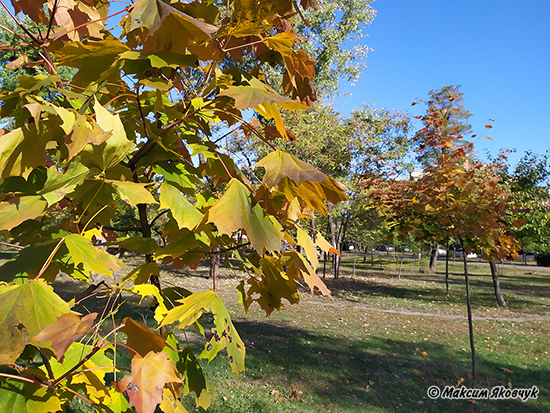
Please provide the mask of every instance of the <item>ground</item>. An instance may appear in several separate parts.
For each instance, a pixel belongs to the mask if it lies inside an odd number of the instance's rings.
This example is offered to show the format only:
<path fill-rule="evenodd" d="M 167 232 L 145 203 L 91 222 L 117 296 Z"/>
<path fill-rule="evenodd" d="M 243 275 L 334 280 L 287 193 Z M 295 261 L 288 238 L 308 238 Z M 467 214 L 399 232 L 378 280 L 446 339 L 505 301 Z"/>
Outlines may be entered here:
<path fill-rule="evenodd" d="M 377 257 L 366 262 L 346 255 L 340 279 L 334 281 L 327 271 L 326 282 L 332 292 L 332 299 L 302 289 L 301 305 L 289 306 L 267 318 L 256 306 L 245 315 L 235 288 L 243 277 L 238 271 L 222 268 L 216 291 L 224 300 L 247 347 L 246 372 L 239 377 L 231 373 L 227 358 L 222 355 L 203 367 L 216 392 L 209 412 L 387 412 L 400 411 L 437 412 L 447 409 L 481 412 L 550 412 L 550 363 L 548 339 L 550 335 L 550 273 L 539 269 L 517 266 L 500 267 L 501 286 L 511 312 L 497 308 L 488 267 L 473 262 L 470 266 L 478 376 L 475 382 L 470 379 L 471 362 L 463 280 L 459 263 L 451 267 L 450 296 L 445 293 L 443 262 L 435 275 L 419 272 L 419 263 L 411 259 L 404 264 L 401 279 L 397 277 L 399 265 L 389 257 Z M 526 402 L 518 400 L 433 400 L 426 396 L 429 386 L 461 386 L 487 388 L 503 385 L 507 388 L 540 388 L 539 399 Z M 166 285 L 177 285 L 195 291 L 211 288 L 207 266 L 194 271 L 163 271 L 162 277 Z M 129 315 L 154 327 L 150 303 L 130 297 L 122 297 L 123 304 L 115 317 L 120 318 Z M 66 300 L 78 295 L 85 287 L 63 277 L 55 281 L 55 288 Z M 105 299 L 96 296 L 83 302 L 80 312 L 93 311 L 104 307 Z M 199 335 L 190 332 L 187 336 L 198 350 L 204 343 Z M 188 396 L 184 403 L 189 412 L 196 411 L 192 397 Z M 209 327 L 207 316 L 202 325 Z"/>

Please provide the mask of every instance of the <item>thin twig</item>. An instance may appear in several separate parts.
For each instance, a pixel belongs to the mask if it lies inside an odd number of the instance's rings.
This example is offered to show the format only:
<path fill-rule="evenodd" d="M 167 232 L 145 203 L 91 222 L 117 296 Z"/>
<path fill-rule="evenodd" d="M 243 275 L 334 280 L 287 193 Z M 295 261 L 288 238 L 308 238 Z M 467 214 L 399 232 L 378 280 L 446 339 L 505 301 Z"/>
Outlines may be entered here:
<path fill-rule="evenodd" d="M 58 0 L 55 0 L 54 3 L 51 14 L 47 32 L 46 35 L 46 39 L 48 39 L 50 34 L 53 23 L 53 19 L 54 19 L 58 4 Z"/>
<path fill-rule="evenodd" d="M 25 247 L 23 246 L 12 244 L 5 242 L 0 242 L 0 246 L 1 245 L 17 249 L 24 249 Z"/>

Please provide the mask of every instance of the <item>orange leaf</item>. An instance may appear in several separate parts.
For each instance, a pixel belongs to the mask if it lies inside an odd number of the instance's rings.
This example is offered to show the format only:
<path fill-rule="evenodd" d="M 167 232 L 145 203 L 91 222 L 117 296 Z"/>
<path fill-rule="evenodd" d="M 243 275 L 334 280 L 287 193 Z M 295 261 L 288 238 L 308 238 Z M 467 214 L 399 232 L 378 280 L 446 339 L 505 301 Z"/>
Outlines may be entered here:
<path fill-rule="evenodd" d="M 94 321 L 98 313 L 91 313 L 81 318 L 75 313 L 70 312 L 58 317 L 56 321 L 48 325 L 33 339 L 37 341 L 52 341 L 51 347 L 55 352 L 57 360 L 60 360 L 74 341 L 88 333 L 91 329 Z"/>
<path fill-rule="evenodd" d="M 128 395 L 130 400 L 130 406 L 134 406 L 138 413 L 153 413 L 157 405 L 162 402 L 163 388 L 166 383 L 179 382 L 183 382 L 176 374 L 175 367 L 172 361 L 168 359 L 165 352 L 157 353 L 151 351 L 144 357 L 137 355 L 133 357 L 132 361 L 131 374 L 126 376 L 116 383 L 116 390 L 121 393 L 125 391 Z"/>

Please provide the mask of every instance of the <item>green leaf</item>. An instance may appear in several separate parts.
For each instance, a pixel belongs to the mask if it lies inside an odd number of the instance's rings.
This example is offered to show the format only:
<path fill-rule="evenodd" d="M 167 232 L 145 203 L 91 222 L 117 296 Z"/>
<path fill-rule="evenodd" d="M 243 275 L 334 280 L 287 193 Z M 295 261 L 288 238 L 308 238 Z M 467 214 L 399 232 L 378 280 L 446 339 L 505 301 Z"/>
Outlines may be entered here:
<path fill-rule="evenodd" d="M 32 279 L 36 277 L 58 243 L 60 239 L 45 238 L 41 239 L 39 238 L 23 249 L 9 261 L 3 264 L 0 268 L 0 281 L 11 282 L 19 275 L 25 273 L 28 278 Z M 54 280 L 60 269 L 60 263 L 69 261 L 68 251 L 63 244 L 55 254 L 54 258 L 40 278 L 50 281 Z M 67 268 L 63 268 L 63 272 L 69 272 Z"/>
<path fill-rule="evenodd" d="M 238 109 L 245 109 L 259 105 L 278 103 L 279 104 L 286 104 L 284 108 L 291 109 L 300 109 L 307 110 L 309 107 L 286 97 L 280 95 L 268 85 L 253 77 L 249 82 L 250 86 L 231 86 L 218 94 L 218 95 L 232 97 L 235 101 L 235 107 Z"/>
<path fill-rule="evenodd" d="M 205 348 L 198 358 L 206 358 L 210 361 L 214 358 L 221 349 L 226 348 L 232 369 L 237 374 L 244 369 L 245 346 L 237 332 L 225 307 L 221 298 L 215 293 L 211 291 L 205 291 L 193 294 L 179 301 L 180 305 L 168 311 L 160 326 L 171 324 L 178 322 L 177 328 L 182 329 L 194 323 L 204 312 L 209 310 L 213 313 L 215 328 L 212 329 L 213 336 L 210 342 L 206 344 Z"/>
<path fill-rule="evenodd" d="M 48 324 L 54 323 L 59 316 L 71 312 L 68 304 L 53 292 L 53 288 L 42 281 L 38 280 L 19 285 L 9 286 L 4 283 L 0 283 L 0 337 L 4 337 L 0 342 L 0 363 L 7 364 L 15 362 L 27 343 L 42 347 L 46 347 L 43 342 L 36 341 L 34 337 L 40 333 Z"/>
<path fill-rule="evenodd" d="M 108 180 L 108 182 L 114 186 L 117 190 L 122 200 L 127 203 L 133 208 L 136 204 L 156 204 L 158 203 L 154 198 L 152 194 L 144 187 L 149 184 L 136 183 L 128 181 L 122 181 Z"/>
<path fill-rule="evenodd" d="M 180 163 L 172 163 L 164 161 L 163 162 L 159 162 L 153 166 L 153 171 L 164 178 L 164 182 L 168 183 L 174 186 L 184 193 L 191 194 L 195 192 L 196 184 L 200 184 L 200 181 L 194 175 L 187 171 L 184 165 Z"/>
<path fill-rule="evenodd" d="M 55 413 L 63 411 L 60 402 L 60 398 L 55 394 L 53 390 L 39 385 L 18 380 L 6 379 L 0 387 L 0 412 L 5 413 Z"/>
<path fill-rule="evenodd" d="M 118 114 L 113 115 L 99 103 L 96 98 L 94 106 L 94 109 L 96 113 L 96 122 L 103 131 L 112 133 L 107 141 L 100 146 L 103 163 L 100 168 L 104 171 L 117 164 L 122 161 L 132 146 L 132 141 L 128 140 L 122 123 Z"/>
<path fill-rule="evenodd" d="M 278 185 L 281 180 L 286 177 L 292 180 L 298 185 L 305 181 L 323 182 L 327 176 L 322 172 L 291 155 L 278 150 L 271 153 L 259 161 L 255 166 L 265 168 L 266 171 L 263 182 L 268 188 L 272 188 Z"/>
<path fill-rule="evenodd" d="M 125 276 L 122 279 L 119 283 L 121 287 L 129 281 L 133 281 L 134 285 L 142 284 L 146 284 L 150 279 L 151 275 L 160 276 L 160 271 L 156 263 L 152 262 L 153 263 L 145 263 L 140 265 L 133 270 Z"/>
<path fill-rule="evenodd" d="M 36 128 L 31 130 L 27 129 L 18 128 L 0 137 L 0 176 L 3 178 L 20 175 L 26 178 L 33 168 L 44 164 L 44 153 L 43 149 L 45 145 L 44 138 L 37 133 Z"/>
<path fill-rule="evenodd" d="M 35 219 L 42 216 L 46 211 L 48 206 L 47 202 L 43 200 L 41 196 L 23 196 L 10 199 L 8 201 L 0 202 L 0 230 L 7 229 L 8 231 L 29 219 Z"/>
<path fill-rule="evenodd" d="M 133 250 L 137 251 L 142 254 L 150 254 L 154 252 L 158 248 L 158 244 L 155 240 L 151 238 L 137 237 L 129 237 L 118 241 L 118 246 L 127 250 Z"/>
<path fill-rule="evenodd" d="M 113 360 L 104 354 L 107 349 L 111 350 L 114 348 L 110 345 L 99 350 L 83 363 L 78 372 L 68 377 L 63 383 L 69 382 L 73 385 L 84 385 L 87 396 L 102 402 L 107 402 L 110 392 L 105 383 L 105 374 L 113 371 Z M 67 350 L 61 363 L 54 359 L 50 359 L 50 365 L 55 377 L 59 377 L 73 368 L 92 352 L 93 347 L 75 341 Z M 41 370 L 47 370 L 42 365 Z"/>
<path fill-rule="evenodd" d="M 65 237 L 65 244 L 72 258 L 76 265 L 83 264 L 85 272 L 94 272 L 100 274 L 112 276 L 112 271 L 117 271 L 120 267 L 125 265 L 119 260 L 105 251 L 99 249 L 91 244 L 87 239 L 77 234 L 71 234 Z"/>
<path fill-rule="evenodd" d="M 127 46 L 112 37 L 108 39 L 100 41 L 93 41 L 88 39 L 86 43 L 70 41 L 64 43 L 63 47 L 55 52 L 55 57 L 59 60 L 62 65 L 73 67 L 80 69 L 78 73 L 73 77 L 73 82 L 79 85 L 87 85 L 99 82 L 119 71 L 115 63 L 119 55 L 129 50 Z"/>
<path fill-rule="evenodd" d="M 268 251 L 276 251 L 280 250 L 283 237 L 281 225 L 272 217 L 267 216 L 259 204 L 252 207 L 250 193 L 246 186 L 236 179 L 232 179 L 227 185 L 225 194 L 219 199 L 209 211 L 208 221 L 216 224 L 218 231 L 222 234 L 232 235 L 236 231 L 240 229 L 244 229 L 252 245 L 259 253 L 263 253 L 264 247 Z"/>
<path fill-rule="evenodd" d="M 48 207 L 64 198 L 65 194 L 72 192 L 75 188 L 85 180 L 89 173 L 89 169 L 76 160 L 72 163 L 71 161 L 64 172 L 58 172 L 56 167 L 52 166 L 47 169 L 47 179 L 40 193 L 48 203 Z"/>
<path fill-rule="evenodd" d="M 160 208 L 163 209 L 168 208 L 178 224 L 178 228 L 187 228 L 192 230 L 200 224 L 203 218 L 203 214 L 188 201 L 185 197 L 178 189 L 171 185 L 166 183 L 161 183 Z"/>

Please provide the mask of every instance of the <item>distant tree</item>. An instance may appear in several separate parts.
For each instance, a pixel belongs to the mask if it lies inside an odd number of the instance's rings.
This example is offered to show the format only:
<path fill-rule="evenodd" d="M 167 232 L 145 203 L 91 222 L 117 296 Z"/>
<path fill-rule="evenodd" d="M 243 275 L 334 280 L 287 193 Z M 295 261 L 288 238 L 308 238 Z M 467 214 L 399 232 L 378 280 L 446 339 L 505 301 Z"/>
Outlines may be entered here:
<path fill-rule="evenodd" d="M 469 120 L 472 115 L 464 107 L 463 93 L 459 91 L 461 86 L 457 85 L 448 86 L 444 84 L 441 88 L 429 91 L 429 96 L 428 100 L 424 102 L 420 101 L 426 106 L 428 112 L 435 114 L 444 121 L 444 125 L 439 125 L 443 133 L 456 138 L 458 142 L 462 141 L 464 137 L 472 131 Z M 441 147 L 431 145 L 426 140 L 426 134 L 429 134 L 434 125 L 425 125 L 425 127 L 418 131 L 414 137 L 414 144 L 417 155 L 417 161 L 424 167 L 429 167 L 441 155 L 446 153 L 449 148 L 445 146 Z M 434 240 L 431 244 L 430 263 L 428 268 L 430 272 L 435 272 L 439 253 L 439 243 L 446 240 Z"/>
<path fill-rule="evenodd" d="M 517 204 L 517 208 L 508 217 L 511 222 L 520 219 L 525 221 L 522 226 L 514 231 L 514 236 L 519 241 L 523 251 L 532 250 L 547 242 L 550 237 L 550 205 L 548 201 L 550 196 L 550 167 L 547 154 L 536 154 L 528 150 L 512 171 L 503 175 Z"/>
<path fill-rule="evenodd" d="M 430 242 L 454 238 L 458 239 L 464 251 L 463 257 L 472 358 L 472 374 L 475 379 L 476 371 L 468 268 L 466 256 L 471 250 L 482 251 L 487 258 L 502 257 L 516 253 L 517 243 L 510 233 L 512 229 L 505 219 L 510 207 L 510 194 L 499 178 L 499 172 L 503 167 L 503 163 L 486 164 L 476 159 L 473 149 L 473 144 L 463 139 L 463 134 L 456 129 L 448 127 L 449 120 L 444 117 L 444 109 L 429 107 L 424 116 L 419 117 L 425 126 L 416 134 L 423 137 L 424 144 L 434 156 L 430 165 L 425 167 L 420 178 L 416 180 L 399 180 L 370 176 L 366 177 L 364 184 L 369 190 L 369 197 L 382 213 L 386 213 L 402 239 L 410 234 L 418 239 Z M 495 284 L 495 294 L 500 305 L 503 301 L 496 273 L 493 277 Z"/>

